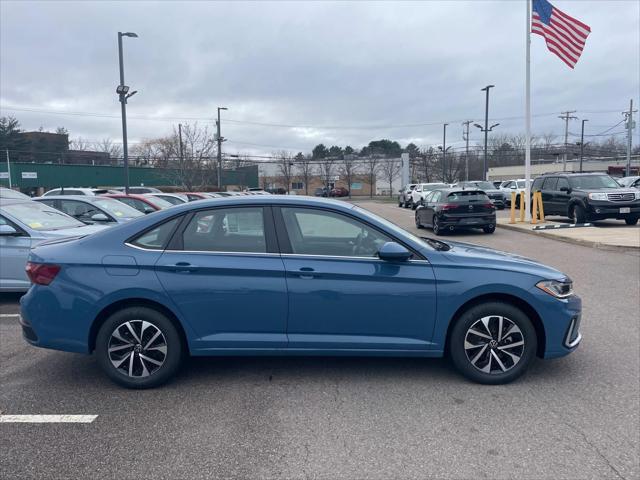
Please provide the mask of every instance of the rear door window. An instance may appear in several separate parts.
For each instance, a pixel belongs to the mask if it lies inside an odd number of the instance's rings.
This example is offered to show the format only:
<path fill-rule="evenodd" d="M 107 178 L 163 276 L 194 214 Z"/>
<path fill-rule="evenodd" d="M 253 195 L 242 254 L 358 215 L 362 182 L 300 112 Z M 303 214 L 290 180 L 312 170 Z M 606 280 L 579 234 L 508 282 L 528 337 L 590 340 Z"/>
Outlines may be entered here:
<path fill-rule="evenodd" d="M 244 207 L 242 208 L 215 209 L 196 212 L 182 233 L 182 242 L 184 251 L 235 252 L 260 253 L 267 253 L 264 220 L 264 209 L 260 207 Z"/>
<path fill-rule="evenodd" d="M 558 178 L 556 177 L 549 177 L 544 180 L 544 184 L 543 185 L 542 190 L 549 191 L 555 191 L 557 186 Z"/>

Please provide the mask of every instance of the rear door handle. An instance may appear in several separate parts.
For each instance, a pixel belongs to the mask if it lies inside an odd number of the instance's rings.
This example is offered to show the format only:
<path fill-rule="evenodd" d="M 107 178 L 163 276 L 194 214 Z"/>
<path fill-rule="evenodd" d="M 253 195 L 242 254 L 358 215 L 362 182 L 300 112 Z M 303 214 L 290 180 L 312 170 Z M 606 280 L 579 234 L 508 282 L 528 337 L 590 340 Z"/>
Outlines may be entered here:
<path fill-rule="evenodd" d="M 170 265 L 166 265 L 163 267 L 169 270 L 174 271 L 180 273 L 188 273 L 192 272 L 197 271 L 199 267 L 191 264 L 187 262 L 177 262 L 176 264 Z"/>

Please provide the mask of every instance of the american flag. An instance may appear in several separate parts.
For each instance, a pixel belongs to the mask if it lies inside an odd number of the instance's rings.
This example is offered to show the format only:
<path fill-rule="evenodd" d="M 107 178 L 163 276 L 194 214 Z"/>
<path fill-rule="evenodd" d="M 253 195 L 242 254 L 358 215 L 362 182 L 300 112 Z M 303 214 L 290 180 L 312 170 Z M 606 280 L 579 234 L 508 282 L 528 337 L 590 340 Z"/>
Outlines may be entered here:
<path fill-rule="evenodd" d="M 556 55 L 570 67 L 574 68 L 580 57 L 585 45 L 585 42 L 590 32 L 590 27 L 561 11 L 546 0 L 533 0 L 533 10 L 531 32 L 543 36 L 546 41 L 547 48 Z"/>

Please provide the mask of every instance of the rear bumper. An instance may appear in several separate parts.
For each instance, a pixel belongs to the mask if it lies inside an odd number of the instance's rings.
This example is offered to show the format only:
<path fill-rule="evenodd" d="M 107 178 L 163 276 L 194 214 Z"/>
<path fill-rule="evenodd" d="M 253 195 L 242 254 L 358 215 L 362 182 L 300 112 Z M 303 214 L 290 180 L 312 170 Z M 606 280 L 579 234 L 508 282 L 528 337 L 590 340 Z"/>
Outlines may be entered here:
<path fill-rule="evenodd" d="M 463 216 L 458 217 L 449 215 L 440 215 L 438 219 L 441 227 L 468 228 L 479 228 L 492 226 L 496 226 L 496 217 L 494 213 L 489 215 L 481 216 L 469 216 L 465 217 Z"/>

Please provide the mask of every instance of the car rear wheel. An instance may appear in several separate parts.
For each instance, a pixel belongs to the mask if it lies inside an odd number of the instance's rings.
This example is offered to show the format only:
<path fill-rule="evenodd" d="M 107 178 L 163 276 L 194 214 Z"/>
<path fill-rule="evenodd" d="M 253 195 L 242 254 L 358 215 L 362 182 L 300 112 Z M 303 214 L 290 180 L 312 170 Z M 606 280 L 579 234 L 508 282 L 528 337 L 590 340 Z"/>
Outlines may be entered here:
<path fill-rule="evenodd" d="M 626 218 L 625 219 L 625 223 L 628 225 L 636 225 L 638 222 L 638 217 L 628 217 Z"/>
<path fill-rule="evenodd" d="M 166 382 L 177 373 L 183 356 L 183 349 L 180 337 L 174 325 L 166 316 L 155 310 L 144 307 L 129 307 L 112 314 L 101 327 L 97 335 L 95 351 L 99 365 L 111 379 L 124 387 L 137 389 L 152 388 Z"/>
<path fill-rule="evenodd" d="M 490 225 L 483 227 L 483 229 L 484 233 L 491 234 L 495 232 L 496 226 L 494 225 Z"/>
<path fill-rule="evenodd" d="M 486 384 L 504 384 L 514 380 L 524 373 L 534 358 L 537 346 L 536 332 L 531 321 L 521 310 L 510 304 L 496 301 L 479 304 L 464 312 L 457 320 L 450 335 L 449 352 L 454 365 L 464 376 L 476 382 Z"/>

